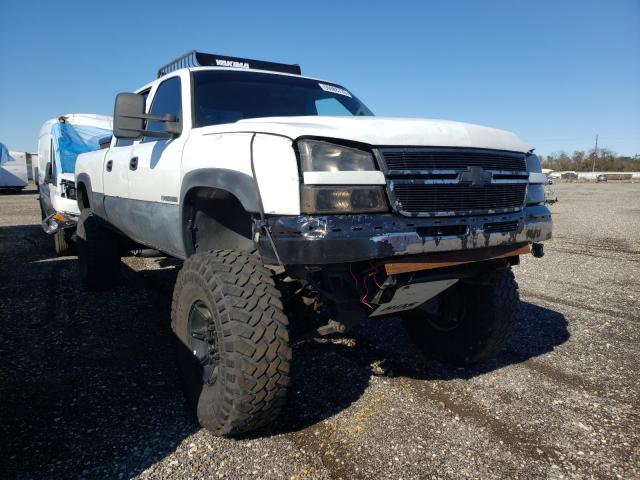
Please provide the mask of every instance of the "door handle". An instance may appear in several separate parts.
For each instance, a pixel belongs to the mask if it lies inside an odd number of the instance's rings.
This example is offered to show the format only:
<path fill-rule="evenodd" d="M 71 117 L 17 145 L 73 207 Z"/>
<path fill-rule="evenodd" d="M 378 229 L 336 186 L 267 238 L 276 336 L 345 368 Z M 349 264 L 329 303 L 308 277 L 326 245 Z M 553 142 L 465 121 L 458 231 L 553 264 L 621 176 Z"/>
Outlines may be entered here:
<path fill-rule="evenodd" d="M 106 163 L 106 171 L 111 173 L 113 165 L 113 160 L 108 160 Z"/>
<path fill-rule="evenodd" d="M 136 170 L 138 165 L 138 157 L 134 157 L 130 159 L 130 161 L 129 166 L 130 170 Z"/>

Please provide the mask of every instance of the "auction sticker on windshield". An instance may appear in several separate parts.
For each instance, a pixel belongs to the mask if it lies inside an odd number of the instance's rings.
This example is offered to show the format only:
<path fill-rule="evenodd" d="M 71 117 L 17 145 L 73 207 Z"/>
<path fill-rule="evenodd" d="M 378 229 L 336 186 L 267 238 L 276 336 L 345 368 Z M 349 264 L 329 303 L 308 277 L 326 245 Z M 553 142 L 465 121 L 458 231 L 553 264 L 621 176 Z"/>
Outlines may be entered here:
<path fill-rule="evenodd" d="M 320 83 L 318 84 L 320 88 L 324 90 L 325 91 L 342 95 L 349 97 L 353 97 L 352 96 L 347 90 L 331 85 Z"/>

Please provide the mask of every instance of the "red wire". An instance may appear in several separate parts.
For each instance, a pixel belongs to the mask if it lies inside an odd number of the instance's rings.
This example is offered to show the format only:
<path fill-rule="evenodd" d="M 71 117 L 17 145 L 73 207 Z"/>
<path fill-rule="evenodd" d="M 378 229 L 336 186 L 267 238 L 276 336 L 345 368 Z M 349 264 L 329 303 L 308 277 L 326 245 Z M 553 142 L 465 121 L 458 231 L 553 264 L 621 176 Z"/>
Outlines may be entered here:
<path fill-rule="evenodd" d="M 373 307 L 368 303 L 367 303 L 365 299 L 367 298 L 368 294 L 368 288 L 366 280 L 364 282 L 366 291 L 364 296 L 361 299 L 361 303 L 369 308 L 373 310 Z M 355 284 L 356 290 L 358 293 L 358 282 L 357 278 L 352 271 L 352 265 L 350 262 L 349 267 L 349 271 L 353 279 Z"/>
<path fill-rule="evenodd" d="M 370 261 L 370 267 L 376 269 L 372 273 L 374 279 L 374 283 L 375 283 L 377 288 L 380 289 L 382 288 L 382 285 L 378 283 L 377 278 L 377 266 L 375 266 L 374 267 L 373 262 Z"/>
<path fill-rule="evenodd" d="M 364 281 L 365 287 L 365 295 L 362 297 L 361 302 L 362 303 L 366 306 L 372 310 L 373 310 L 373 308 L 366 300 L 366 299 L 368 296 L 368 282 Z"/>

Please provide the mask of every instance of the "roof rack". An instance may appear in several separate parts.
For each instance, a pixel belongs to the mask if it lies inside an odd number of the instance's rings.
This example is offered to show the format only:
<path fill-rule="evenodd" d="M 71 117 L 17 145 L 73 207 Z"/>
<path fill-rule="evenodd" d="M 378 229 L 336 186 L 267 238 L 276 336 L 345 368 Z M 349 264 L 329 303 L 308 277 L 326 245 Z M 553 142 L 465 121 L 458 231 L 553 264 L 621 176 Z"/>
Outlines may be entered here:
<path fill-rule="evenodd" d="M 158 78 L 168 74 L 179 69 L 184 68 L 203 66 L 212 66 L 249 69 L 255 69 L 301 75 L 301 67 L 297 64 L 286 64 L 263 61 L 203 53 L 192 50 L 162 67 L 158 71 Z"/>

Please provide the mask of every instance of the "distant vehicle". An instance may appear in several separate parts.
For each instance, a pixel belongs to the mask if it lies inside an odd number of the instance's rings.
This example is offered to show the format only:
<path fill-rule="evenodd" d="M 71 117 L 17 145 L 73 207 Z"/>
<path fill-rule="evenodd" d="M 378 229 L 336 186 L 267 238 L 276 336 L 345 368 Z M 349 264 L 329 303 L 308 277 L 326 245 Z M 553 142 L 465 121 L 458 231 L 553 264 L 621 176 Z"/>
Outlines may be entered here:
<path fill-rule="evenodd" d="M 28 177 L 26 157 L 26 152 L 9 152 L 5 145 L 0 142 L 0 189 L 5 190 L 19 191 L 25 188 L 28 183 Z"/>
<path fill-rule="evenodd" d="M 560 179 L 561 177 L 561 173 L 559 172 L 554 172 L 552 171 L 551 173 L 547 174 L 547 177 L 550 179 Z"/>
<path fill-rule="evenodd" d="M 605 177 L 605 180 L 596 180 L 599 181 L 628 181 L 632 180 L 633 174 L 631 173 L 609 173 L 605 174 L 598 175 L 598 178 L 602 177 L 601 176 Z"/>
<path fill-rule="evenodd" d="M 608 177 L 607 174 L 598 174 L 596 178 L 596 182 L 600 183 L 601 182 L 606 182 L 608 181 Z"/>
<path fill-rule="evenodd" d="M 578 179 L 578 175 L 577 172 L 573 171 L 565 171 L 560 174 L 560 178 L 564 180 L 576 180 Z"/>
<path fill-rule="evenodd" d="M 67 114 L 47 121 L 42 126 L 39 135 L 37 164 L 34 165 L 34 181 L 38 187 L 43 229 L 49 234 L 53 234 L 54 248 L 57 255 L 68 255 L 73 253 L 72 239 L 80 212 L 76 201 L 75 170 L 76 157 L 80 154 L 100 149 L 99 139 L 112 136 L 112 118 L 108 116 L 89 114 Z"/>

